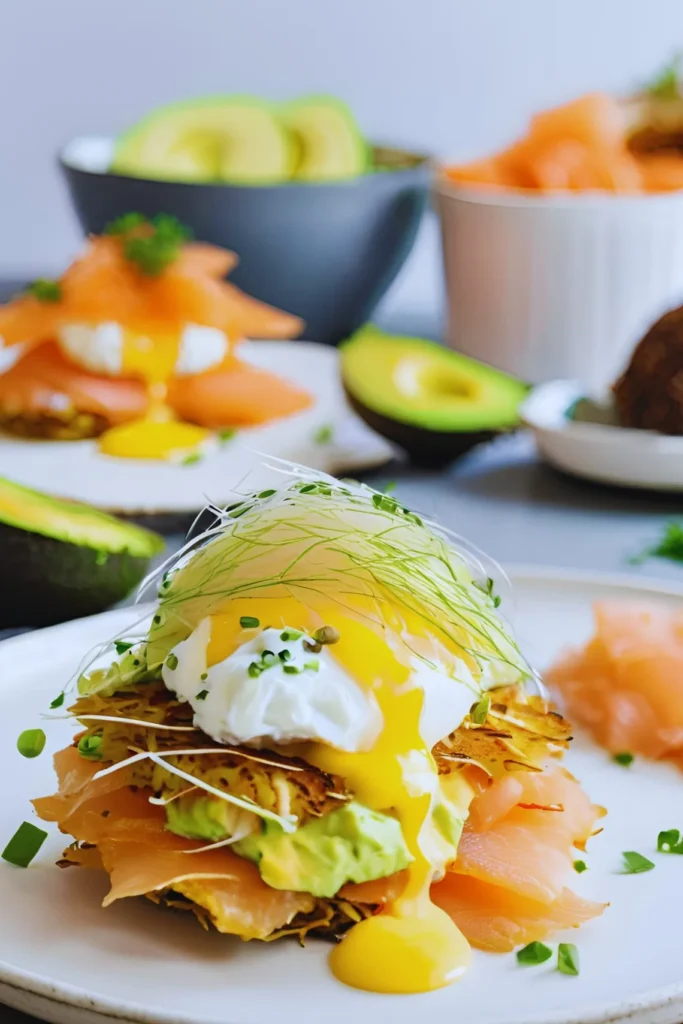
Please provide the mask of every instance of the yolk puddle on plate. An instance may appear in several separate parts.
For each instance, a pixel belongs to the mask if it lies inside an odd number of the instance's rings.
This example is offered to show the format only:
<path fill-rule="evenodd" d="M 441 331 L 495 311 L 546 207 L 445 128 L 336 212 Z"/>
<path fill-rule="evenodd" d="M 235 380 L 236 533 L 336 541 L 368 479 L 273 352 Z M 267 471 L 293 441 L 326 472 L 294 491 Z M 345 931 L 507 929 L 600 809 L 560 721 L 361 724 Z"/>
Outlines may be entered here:
<path fill-rule="evenodd" d="M 343 777 L 360 802 L 375 810 L 395 813 L 414 861 L 408 867 L 408 882 L 402 894 L 378 914 L 355 925 L 330 955 L 330 969 L 339 980 L 356 988 L 385 993 L 421 993 L 445 986 L 464 975 L 471 961 L 470 945 L 449 916 L 431 902 L 430 889 L 435 866 L 422 854 L 421 833 L 430 821 L 432 799 L 439 782 L 435 763 L 419 732 L 423 695 L 420 689 L 409 687 L 409 668 L 397 659 L 384 638 L 332 602 L 311 610 L 292 597 L 279 600 L 237 599 L 228 604 L 229 611 L 212 617 L 212 633 L 207 655 L 208 665 L 223 659 L 251 635 L 238 626 L 241 614 L 255 615 L 262 624 L 283 625 L 311 630 L 324 622 L 339 629 L 340 642 L 327 649 L 360 685 L 374 693 L 384 717 L 384 729 L 372 749 L 363 753 L 346 753 L 318 743 L 303 743 L 281 750 L 300 756 L 328 772 Z M 404 619 L 386 622 L 386 634 L 396 631 L 407 640 L 406 631 L 413 631 Z"/>
<path fill-rule="evenodd" d="M 166 335 L 153 334 L 147 335 L 127 330 L 124 333 L 122 357 L 122 375 L 140 378 L 146 383 L 149 399 L 148 411 L 145 418 L 108 429 L 100 438 L 99 447 L 103 453 L 117 457 L 161 460 L 185 456 L 197 451 L 210 435 L 209 431 L 191 424 L 179 422 L 166 402 L 168 383 L 174 373 L 180 346 L 180 335 L 176 332 Z"/>

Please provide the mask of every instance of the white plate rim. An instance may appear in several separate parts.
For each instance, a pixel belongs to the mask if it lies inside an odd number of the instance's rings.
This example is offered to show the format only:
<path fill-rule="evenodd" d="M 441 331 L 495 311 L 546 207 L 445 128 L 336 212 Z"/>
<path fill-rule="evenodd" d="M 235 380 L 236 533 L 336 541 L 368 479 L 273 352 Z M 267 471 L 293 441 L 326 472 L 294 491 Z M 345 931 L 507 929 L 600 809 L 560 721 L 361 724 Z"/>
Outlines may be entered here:
<path fill-rule="evenodd" d="M 126 1024 L 204 1024 L 201 1017 L 170 1014 L 164 1011 L 150 1010 L 134 1002 L 125 1003 L 90 993 L 85 989 L 65 983 L 50 981 L 30 971 L 0 962 L 0 997 L 6 1000 L 8 995 L 17 994 L 16 1001 L 12 998 L 5 1004 L 30 1013 L 25 1001 L 25 995 L 34 996 L 48 1009 L 56 1011 L 53 1020 L 82 1022 L 86 1024 L 95 1021 L 114 1021 Z M 604 1003 L 570 1018 L 564 1011 L 544 1013 L 543 1017 L 530 1018 L 528 1024 L 626 1024 L 630 1019 L 636 1024 L 678 1024 L 683 1012 L 683 969 L 681 981 L 631 998 L 620 1004 Z M 513 586 L 528 583 L 550 583 L 609 589 L 623 589 L 628 592 L 683 598 L 683 586 L 651 577 L 619 572 L 595 572 L 548 566 L 508 563 L 504 569 Z M 0 649 L 11 645 L 13 650 L 34 643 L 37 635 L 45 637 L 79 631 L 83 623 L 91 620 L 124 621 L 131 615 L 132 605 L 26 633 L 0 641 Z M 63 1012 L 78 1011 L 75 1018 L 66 1016 Z M 152 604 L 142 604 L 139 609 L 151 608 Z M 237 1020 L 227 1024 L 240 1024 Z"/>

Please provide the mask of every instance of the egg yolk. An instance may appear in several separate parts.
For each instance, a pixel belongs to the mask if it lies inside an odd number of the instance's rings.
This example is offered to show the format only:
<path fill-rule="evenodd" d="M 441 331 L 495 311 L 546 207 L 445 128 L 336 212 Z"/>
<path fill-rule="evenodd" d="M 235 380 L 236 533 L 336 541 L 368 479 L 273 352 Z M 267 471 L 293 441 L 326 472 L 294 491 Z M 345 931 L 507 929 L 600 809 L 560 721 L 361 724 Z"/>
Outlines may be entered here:
<path fill-rule="evenodd" d="M 337 628 L 341 640 L 327 649 L 360 685 L 375 695 L 384 717 L 384 727 L 372 750 L 359 753 L 343 752 L 323 744 L 310 742 L 296 744 L 295 753 L 327 772 L 343 777 L 358 800 L 374 810 L 396 814 L 413 859 L 408 869 L 408 883 L 400 896 L 376 915 L 355 925 L 330 955 L 330 969 L 339 980 L 356 988 L 385 993 L 417 993 L 439 989 L 464 975 L 472 957 L 468 942 L 448 915 L 431 902 L 430 887 L 436 867 L 423 853 L 422 832 L 429 826 L 433 799 L 439 785 L 437 768 L 419 733 L 423 692 L 410 684 L 410 669 L 397 658 L 385 638 L 361 622 L 344 614 L 344 609 L 332 602 L 314 611 L 292 598 L 281 600 L 235 599 L 227 612 L 212 617 L 211 638 L 207 653 L 208 665 L 224 659 L 245 639 L 238 619 L 247 613 L 270 625 L 285 625 L 311 631 L 324 622 Z M 386 630 L 404 634 L 410 623 L 387 614 Z"/>
<path fill-rule="evenodd" d="M 114 427 L 104 432 L 99 441 L 100 450 L 108 455 L 126 458 L 155 459 L 172 459 L 194 454 L 210 435 L 209 431 L 191 424 L 180 422 L 166 403 L 168 383 L 174 373 L 180 349 L 180 333 L 164 335 L 156 333 L 147 335 L 125 329 L 123 340 L 121 375 L 140 378 L 146 383 L 149 399 L 148 411 L 144 419 Z"/>

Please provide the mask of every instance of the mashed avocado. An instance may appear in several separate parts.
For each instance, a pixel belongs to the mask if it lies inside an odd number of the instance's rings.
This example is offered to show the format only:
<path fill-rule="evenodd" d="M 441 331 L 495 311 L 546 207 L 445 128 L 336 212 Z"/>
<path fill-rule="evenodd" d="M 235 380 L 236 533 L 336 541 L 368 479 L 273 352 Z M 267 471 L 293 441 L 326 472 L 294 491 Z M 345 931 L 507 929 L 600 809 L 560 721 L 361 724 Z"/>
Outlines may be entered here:
<path fill-rule="evenodd" d="M 288 835 L 274 822 L 263 822 L 260 831 L 236 842 L 232 848 L 235 852 L 256 864 L 264 881 L 273 888 L 308 892 L 317 897 L 332 898 L 346 882 L 360 883 L 388 876 L 407 867 L 413 858 L 408 850 L 399 823 L 394 817 L 371 810 L 356 801 L 352 801 L 319 818 L 311 818 L 294 832 Z M 235 809 L 225 802 L 211 797 L 183 798 L 166 805 L 167 829 L 185 837 L 216 842 L 231 834 Z M 427 841 L 429 852 L 442 864 L 454 859 L 464 819 L 463 813 L 446 799 L 436 802 Z"/>

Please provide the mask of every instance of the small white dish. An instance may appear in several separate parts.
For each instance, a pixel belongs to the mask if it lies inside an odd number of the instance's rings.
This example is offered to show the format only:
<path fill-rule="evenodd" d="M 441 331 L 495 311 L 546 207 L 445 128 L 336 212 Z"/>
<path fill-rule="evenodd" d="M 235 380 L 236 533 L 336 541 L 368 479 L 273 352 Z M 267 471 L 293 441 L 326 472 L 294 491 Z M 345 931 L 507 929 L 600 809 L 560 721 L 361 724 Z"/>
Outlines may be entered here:
<path fill-rule="evenodd" d="M 667 436 L 648 431 L 623 428 L 612 424 L 571 420 L 567 414 L 577 400 L 585 396 L 586 390 L 576 381 L 557 380 L 541 385 L 533 390 L 520 410 L 523 422 L 533 431 L 539 451 L 548 462 L 570 474 L 607 484 L 669 492 L 683 491 L 683 437 Z"/>
<path fill-rule="evenodd" d="M 221 506 L 233 500 L 246 475 L 267 456 L 282 458 L 336 475 L 352 473 L 381 466 L 393 457 L 393 448 L 364 424 L 349 406 L 341 386 L 338 350 L 328 346 L 302 341 L 244 341 L 239 356 L 249 362 L 307 389 L 316 399 L 311 409 L 258 427 L 239 430 L 224 446 L 218 446 L 194 465 L 179 465 L 170 462 L 112 458 L 101 454 L 95 441 L 39 441 L 16 438 L 0 433 L 0 471 L 4 477 L 56 496 L 81 501 L 107 511 L 130 514 L 196 513 L 210 501 Z"/>
<path fill-rule="evenodd" d="M 346 988 L 334 980 L 327 966 L 328 944 L 311 940 L 303 950 L 295 942 L 249 943 L 202 931 L 190 915 L 165 912 L 143 901 L 126 900 L 105 910 L 100 905 L 107 884 L 101 876 L 76 869 L 60 871 L 54 865 L 67 840 L 54 829 L 33 864 L 25 871 L 0 861 L 0 896 L 4 925 L 0 932 L 0 1002 L 59 1024 L 258 1024 L 276 1020 L 280 1024 L 375 1024 L 384 1020 L 405 1024 L 428 1018 L 466 1021 L 470 1024 L 679 1024 L 683 1017 L 683 970 L 680 953 L 680 921 L 683 914 L 682 858 L 654 853 L 658 830 L 680 826 L 683 774 L 670 765 L 637 762 L 626 771 L 585 740 L 577 739 L 566 766 L 581 780 L 593 800 L 610 808 L 603 833 L 591 839 L 586 856 L 589 870 L 569 881 L 580 894 L 611 903 L 602 917 L 552 939 L 577 944 L 582 972 L 572 979 L 557 973 L 551 961 L 539 968 L 520 968 L 513 954 L 497 955 L 476 952 L 472 969 L 458 984 L 424 996 L 382 996 Z M 41 722 L 40 717 L 90 647 L 126 629 L 144 610 L 127 608 L 33 633 L 0 644 L 0 768 L 6 781 L 0 811 L 0 841 L 5 842 L 22 820 L 31 817 L 29 798 L 53 791 L 55 783 L 49 753 L 68 743 L 73 731 L 70 721 Z M 566 646 L 587 640 L 591 630 L 591 605 L 594 600 L 654 599 L 681 604 L 683 590 L 636 579 L 521 569 L 511 573 L 518 635 L 532 661 L 542 669 Z M 26 761 L 14 746 L 20 729 L 45 724 L 49 744 L 41 757 Z M 622 850 L 636 850 L 656 861 L 655 870 L 637 876 L 620 872 Z"/>
<path fill-rule="evenodd" d="M 459 186 L 442 176 L 434 188 L 441 223 L 448 308 L 448 342 L 453 348 L 535 384 L 558 378 L 572 378 L 591 389 L 607 386 L 624 367 L 636 343 L 659 316 L 680 303 L 683 292 L 683 192 L 641 195 L 616 195 L 597 192 L 549 194 Z"/>

